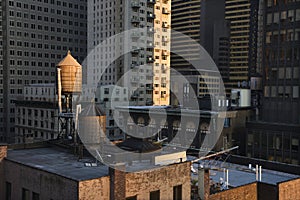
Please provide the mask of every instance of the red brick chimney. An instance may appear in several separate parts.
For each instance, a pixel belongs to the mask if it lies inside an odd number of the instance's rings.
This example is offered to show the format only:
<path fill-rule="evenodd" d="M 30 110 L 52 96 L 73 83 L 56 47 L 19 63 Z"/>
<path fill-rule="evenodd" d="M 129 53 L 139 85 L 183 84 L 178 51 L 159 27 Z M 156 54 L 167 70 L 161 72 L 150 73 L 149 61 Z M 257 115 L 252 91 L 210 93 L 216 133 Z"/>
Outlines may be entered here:
<path fill-rule="evenodd" d="M 110 184 L 110 199 L 113 200 L 124 200 L 126 197 L 126 177 L 125 166 L 120 166 L 122 165 L 118 166 L 117 165 L 116 169 L 112 168 L 109 168 Z"/>

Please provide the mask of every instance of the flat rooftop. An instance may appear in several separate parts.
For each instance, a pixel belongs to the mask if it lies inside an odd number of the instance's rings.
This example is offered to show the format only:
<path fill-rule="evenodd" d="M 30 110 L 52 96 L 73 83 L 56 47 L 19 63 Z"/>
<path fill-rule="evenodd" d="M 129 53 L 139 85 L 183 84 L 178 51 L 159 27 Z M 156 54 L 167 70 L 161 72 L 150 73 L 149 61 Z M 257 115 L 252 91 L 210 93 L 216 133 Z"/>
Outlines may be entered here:
<path fill-rule="evenodd" d="M 81 181 L 95 179 L 100 178 L 105 176 L 109 176 L 109 167 L 96 160 L 93 156 L 85 157 L 79 160 L 78 157 L 71 153 L 69 149 L 62 148 L 57 146 L 53 146 L 51 147 L 42 147 L 26 149 L 8 149 L 7 154 L 6 160 L 47 172 L 54 174 L 73 180 L 77 181 Z M 148 156 L 144 157 L 137 154 L 128 154 L 124 153 L 119 155 L 127 159 L 129 163 L 122 162 L 120 163 L 125 164 L 126 170 L 128 172 L 135 172 L 147 170 L 151 170 L 164 167 L 167 165 L 171 165 L 171 163 L 164 165 L 155 165 Z M 167 154 L 167 152 L 162 153 L 158 150 L 157 155 L 163 155 Z M 175 164 L 178 161 L 174 161 Z M 173 153 L 175 152 L 168 152 Z"/>
<path fill-rule="evenodd" d="M 210 169 L 210 176 L 211 180 L 215 183 L 220 183 L 220 178 L 224 178 L 224 168 L 229 170 L 228 175 L 229 173 L 229 186 L 233 187 L 237 187 L 255 182 L 256 180 L 255 163 L 252 163 L 252 167 L 251 169 L 247 166 L 229 163 L 216 160 L 202 160 L 199 164 L 205 168 Z M 262 165 L 262 178 L 261 182 L 273 185 L 290 180 L 295 179 L 300 177 L 299 175 L 291 174 L 272 170 L 264 169 Z M 198 169 L 198 163 L 193 164 L 194 169 Z"/>
<path fill-rule="evenodd" d="M 92 167 L 90 166 L 85 166 L 85 163 L 90 163 L 88 164 L 96 163 L 96 158 L 86 158 L 78 161 L 78 157 L 70 153 L 64 149 L 56 147 L 48 147 L 46 148 L 25 149 L 17 150 L 8 150 L 6 160 L 7 160 L 31 167 L 51 173 L 65 177 L 73 180 L 80 181 L 98 178 L 108 176 L 108 167 L 97 162 L 97 166 Z"/>

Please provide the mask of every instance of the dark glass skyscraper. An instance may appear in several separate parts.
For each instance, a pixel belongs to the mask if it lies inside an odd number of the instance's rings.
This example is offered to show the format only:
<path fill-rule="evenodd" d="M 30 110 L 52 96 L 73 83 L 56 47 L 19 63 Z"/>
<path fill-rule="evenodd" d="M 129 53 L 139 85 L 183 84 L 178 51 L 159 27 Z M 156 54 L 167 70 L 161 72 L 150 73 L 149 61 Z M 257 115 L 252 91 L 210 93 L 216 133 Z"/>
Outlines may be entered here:
<path fill-rule="evenodd" d="M 282 162 L 300 164 L 299 144 L 300 136 L 300 98 L 299 94 L 300 80 L 300 11 L 300 0 L 270 0 L 264 1 L 263 10 L 263 33 L 262 54 L 263 84 L 264 88 L 260 121 L 248 123 L 248 146 L 247 151 L 249 156 Z"/>

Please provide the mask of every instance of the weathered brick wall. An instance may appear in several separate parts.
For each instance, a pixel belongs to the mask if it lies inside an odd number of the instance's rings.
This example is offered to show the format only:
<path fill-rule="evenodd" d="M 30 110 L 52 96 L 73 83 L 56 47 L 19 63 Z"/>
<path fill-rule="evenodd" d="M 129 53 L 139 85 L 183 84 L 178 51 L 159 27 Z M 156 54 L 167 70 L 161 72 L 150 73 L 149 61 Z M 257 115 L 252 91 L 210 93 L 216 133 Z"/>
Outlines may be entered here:
<path fill-rule="evenodd" d="M 109 200 L 110 198 L 110 180 L 109 176 L 105 176 L 107 177 L 103 177 L 96 179 L 83 181 L 79 182 L 79 200 Z"/>
<path fill-rule="evenodd" d="M 3 160 L 7 155 L 7 146 L 0 146 L 0 199 L 5 199 L 5 191 L 4 193 L 5 189 L 5 185 L 4 184 L 5 182 L 3 178 L 4 176 L 4 164 Z"/>
<path fill-rule="evenodd" d="M 57 200 L 61 199 L 68 200 L 78 199 L 78 182 L 73 180 L 68 179 L 60 176 L 26 166 L 11 161 L 5 160 L 4 165 L 4 180 L 10 182 L 12 185 L 12 199 L 22 199 L 22 188 L 27 188 L 30 192 L 30 200 L 32 197 L 32 192 L 40 193 L 40 199 L 50 199 Z"/>
<path fill-rule="evenodd" d="M 296 179 L 280 183 L 279 185 L 278 183 L 279 199 L 280 200 L 300 200 L 300 178 L 299 178 L 297 179 Z"/>
<path fill-rule="evenodd" d="M 211 195 L 210 195 L 209 199 L 212 200 L 220 200 L 218 199 L 227 200 L 242 200 L 240 199 L 247 200 L 257 200 L 257 183 L 254 183 L 250 184 L 242 186 L 228 190 Z"/>
<path fill-rule="evenodd" d="M 173 199 L 173 187 L 178 185 L 182 185 L 182 191 L 183 199 L 189 200 L 191 197 L 191 190 L 190 163 L 185 161 L 184 163 L 176 164 L 150 170 L 142 171 L 144 172 L 128 173 L 126 175 L 126 197 L 134 196 L 137 195 L 137 200 L 148 200 L 150 196 L 150 192 L 153 191 L 160 190 L 160 199 Z"/>

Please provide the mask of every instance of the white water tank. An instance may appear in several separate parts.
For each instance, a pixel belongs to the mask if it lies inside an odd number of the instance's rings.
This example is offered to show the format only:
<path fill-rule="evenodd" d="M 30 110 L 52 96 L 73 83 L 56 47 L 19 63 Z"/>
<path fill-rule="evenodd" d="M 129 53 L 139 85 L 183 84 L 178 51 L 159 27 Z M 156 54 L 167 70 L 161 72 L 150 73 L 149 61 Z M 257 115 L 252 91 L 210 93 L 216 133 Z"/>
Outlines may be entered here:
<path fill-rule="evenodd" d="M 231 106 L 238 107 L 247 107 L 251 106 L 251 90 L 249 89 L 232 89 L 231 94 Z"/>

